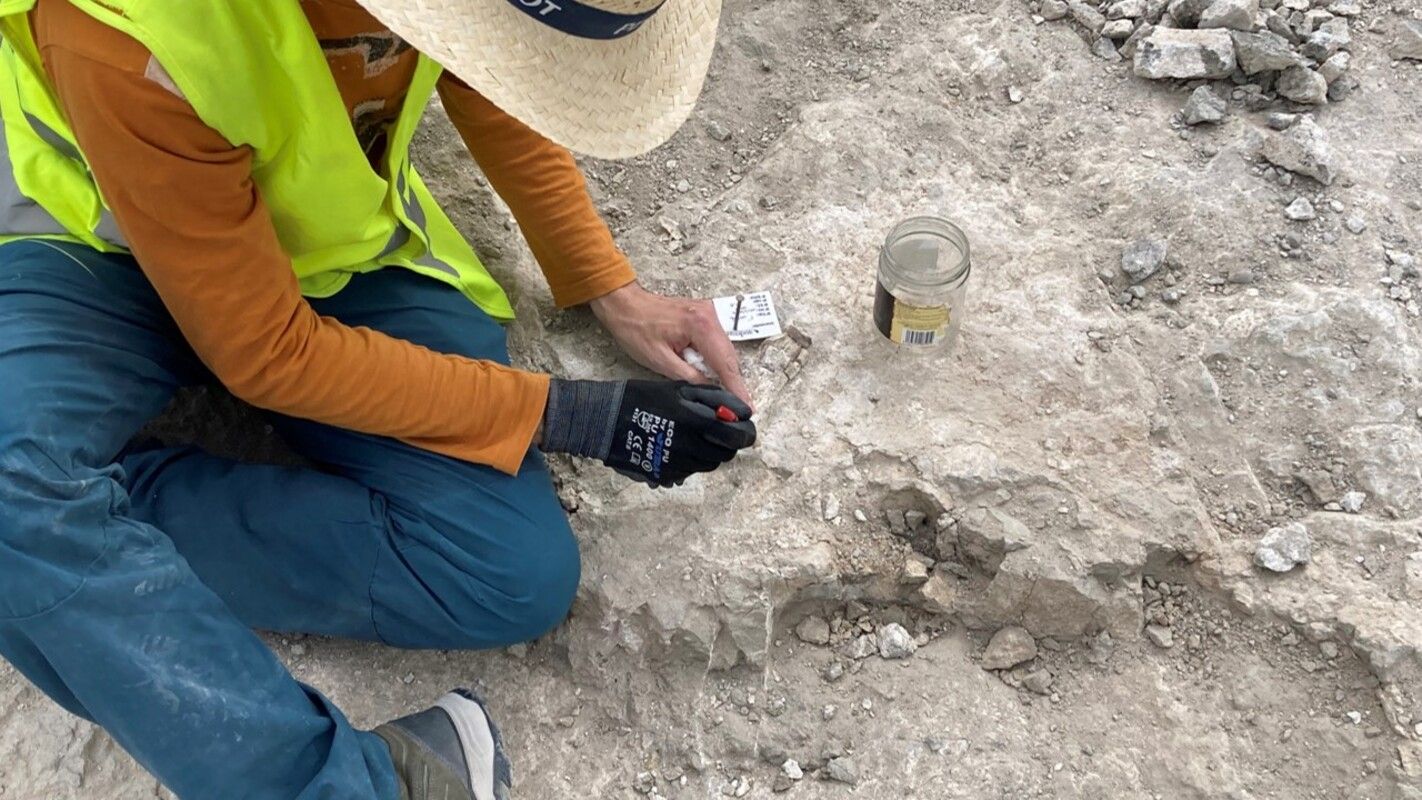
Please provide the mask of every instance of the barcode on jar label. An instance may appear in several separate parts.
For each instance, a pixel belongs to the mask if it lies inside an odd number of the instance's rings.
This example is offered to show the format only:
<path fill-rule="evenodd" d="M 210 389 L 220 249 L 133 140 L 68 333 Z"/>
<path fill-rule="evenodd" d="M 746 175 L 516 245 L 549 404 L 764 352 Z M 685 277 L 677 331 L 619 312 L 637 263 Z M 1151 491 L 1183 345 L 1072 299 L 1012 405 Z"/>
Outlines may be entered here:
<path fill-rule="evenodd" d="M 876 326 L 883 335 L 896 344 L 925 347 L 937 345 L 946 340 L 951 320 L 951 310 L 947 305 L 917 306 L 901 302 L 879 282 L 876 286 L 874 317 Z"/>

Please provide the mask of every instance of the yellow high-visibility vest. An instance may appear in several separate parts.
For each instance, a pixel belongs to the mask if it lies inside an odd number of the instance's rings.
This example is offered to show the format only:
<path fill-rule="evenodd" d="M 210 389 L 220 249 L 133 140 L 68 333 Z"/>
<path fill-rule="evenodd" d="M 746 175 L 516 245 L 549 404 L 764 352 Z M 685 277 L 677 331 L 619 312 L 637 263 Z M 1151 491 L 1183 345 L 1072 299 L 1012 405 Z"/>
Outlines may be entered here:
<path fill-rule="evenodd" d="M 455 286 L 493 318 L 513 318 L 508 298 L 440 207 L 410 163 L 410 142 L 443 68 L 421 55 L 401 113 L 391 128 L 380 169 L 373 168 L 359 142 L 324 55 L 297 0 L 67 0 L 85 12 L 145 44 L 201 119 L 235 146 L 249 146 L 253 153 L 253 177 L 306 296 L 333 296 L 356 274 L 390 266 L 407 268 Z M 43 237 L 78 242 L 108 253 L 127 249 L 41 65 L 27 17 L 35 0 L 0 0 L 0 119 L 3 123 L 0 172 L 0 243 L 19 238 Z"/>

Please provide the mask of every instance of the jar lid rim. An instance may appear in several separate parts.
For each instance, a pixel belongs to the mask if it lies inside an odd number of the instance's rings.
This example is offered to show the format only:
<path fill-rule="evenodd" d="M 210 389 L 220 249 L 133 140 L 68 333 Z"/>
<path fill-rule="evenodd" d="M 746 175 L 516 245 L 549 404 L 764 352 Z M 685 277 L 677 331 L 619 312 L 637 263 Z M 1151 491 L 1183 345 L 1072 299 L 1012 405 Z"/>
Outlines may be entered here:
<path fill-rule="evenodd" d="M 971 271 L 971 256 L 968 238 L 962 229 L 947 219 L 931 215 L 917 215 L 905 219 L 895 225 L 886 238 L 883 247 L 884 256 L 894 268 L 896 278 L 903 282 L 924 288 L 929 288 L 946 283 L 956 282 L 964 278 Z M 910 232 L 935 236 L 952 244 L 960 253 L 960 260 L 944 277 L 931 283 L 915 280 L 904 272 L 903 266 L 895 260 L 892 245 Z M 932 229 L 940 226 L 947 231 Z M 918 226 L 928 226 L 926 230 Z"/>

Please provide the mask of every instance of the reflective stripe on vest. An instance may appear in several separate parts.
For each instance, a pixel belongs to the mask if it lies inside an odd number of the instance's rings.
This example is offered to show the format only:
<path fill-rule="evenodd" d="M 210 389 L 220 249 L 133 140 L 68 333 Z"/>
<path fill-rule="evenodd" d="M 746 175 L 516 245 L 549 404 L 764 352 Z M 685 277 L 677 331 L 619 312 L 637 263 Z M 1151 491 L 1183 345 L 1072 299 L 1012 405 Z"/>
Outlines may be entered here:
<path fill-rule="evenodd" d="M 4 127 L 0 124 L 0 236 L 39 236 L 72 239 L 70 232 L 43 207 L 22 193 L 14 179 Z M 37 118 L 27 114 L 26 119 L 34 130 L 47 142 L 73 159 L 83 160 L 75 148 Z M 115 219 L 108 209 L 103 209 L 94 232 L 99 238 L 116 246 L 127 249 L 127 243 L 119 230 Z"/>
<path fill-rule="evenodd" d="M 24 235 L 60 235 L 68 233 L 64 227 L 40 205 L 23 194 L 14 180 L 4 129 L 0 124 L 0 145 L 6 145 L 0 151 L 0 229 L 9 234 Z"/>
<path fill-rule="evenodd" d="M 48 144 L 58 150 L 64 155 L 72 159 L 82 161 L 82 156 L 76 147 L 33 114 L 27 112 L 23 115 L 32 129 Z"/>
<path fill-rule="evenodd" d="M 111 214 L 104 208 L 82 155 L 72 141 L 46 120 L 61 120 L 55 100 L 43 84 L 30 78 L 39 68 L 40 59 L 28 27 L 26 11 L 34 0 L 0 0 L 0 33 L 5 37 L 0 52 L 0 135 L 0 241 L 32 236 L 70 240 L 103 249 L 124 249 L 126 245 Z"/>
<path fill-rule="evenodd" d="M 417 229 L 423 231 L 427 229 L 428 219 L 418 197 L 409 192 L 405 171 L 401 169 L 396 178 L 396 193 L 401 203 L 403 213 Z M 440 271 L 457 277 L 458 272 L 451 266 L 437 259 L 430 248 L 426 247 L 425 252 L 414 260 L 417 265 Z M 408 231 L 403 227 L 398 230 Z"/>

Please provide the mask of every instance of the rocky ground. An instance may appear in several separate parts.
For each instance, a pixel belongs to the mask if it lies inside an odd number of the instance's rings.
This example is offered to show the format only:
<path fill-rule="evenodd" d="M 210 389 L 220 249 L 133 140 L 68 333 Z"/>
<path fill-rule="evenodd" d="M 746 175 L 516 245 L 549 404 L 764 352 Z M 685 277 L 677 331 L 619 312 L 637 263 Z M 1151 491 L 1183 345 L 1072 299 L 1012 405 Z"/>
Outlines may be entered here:
<path fill-rule="evenodd" d="M 587 464 L 558 462 L 561 490 L 584 546 L 584 584 L 570 621 L 543 641 L 497 653 L 410 653 L 340 641 L 271 637 L 292 668 L 367 725 L 422 706 L 450 686 L 474 682 L 491 695 L 514 750 L 519 797 L 1422 798 L 1422 279 L 1422 7 L 1410 2 L 1148 3 L 732 1 L 706 95 L 697 115 L 671 144 L 630 163 L 587 163 L 594 194 L 649 286 L 701 295 L 769 288 L 794 334 L 741 349 L 758 401 L 763 444 L 727 471 L 657 494 Z M 421 144 L 427 171 L 516 297 L 515 347 L 526 365 L 578 377 L 634 373 L 584 312 L 556 313 L 512 225 L 436 113 Z M 975 248 L 970 313 L 955 351 L 916 356 L 878 340 L 869 320 L 876 248 L 897 219 L 938 212 L 965 227 Z M 0 671 L 0 798 L 161 797 L 164 793 L 101 733 L 64 715 L 11 672 Z M 228 401 L 188 397 L 166 428 L 248 456 L 277 451 Z"/>

